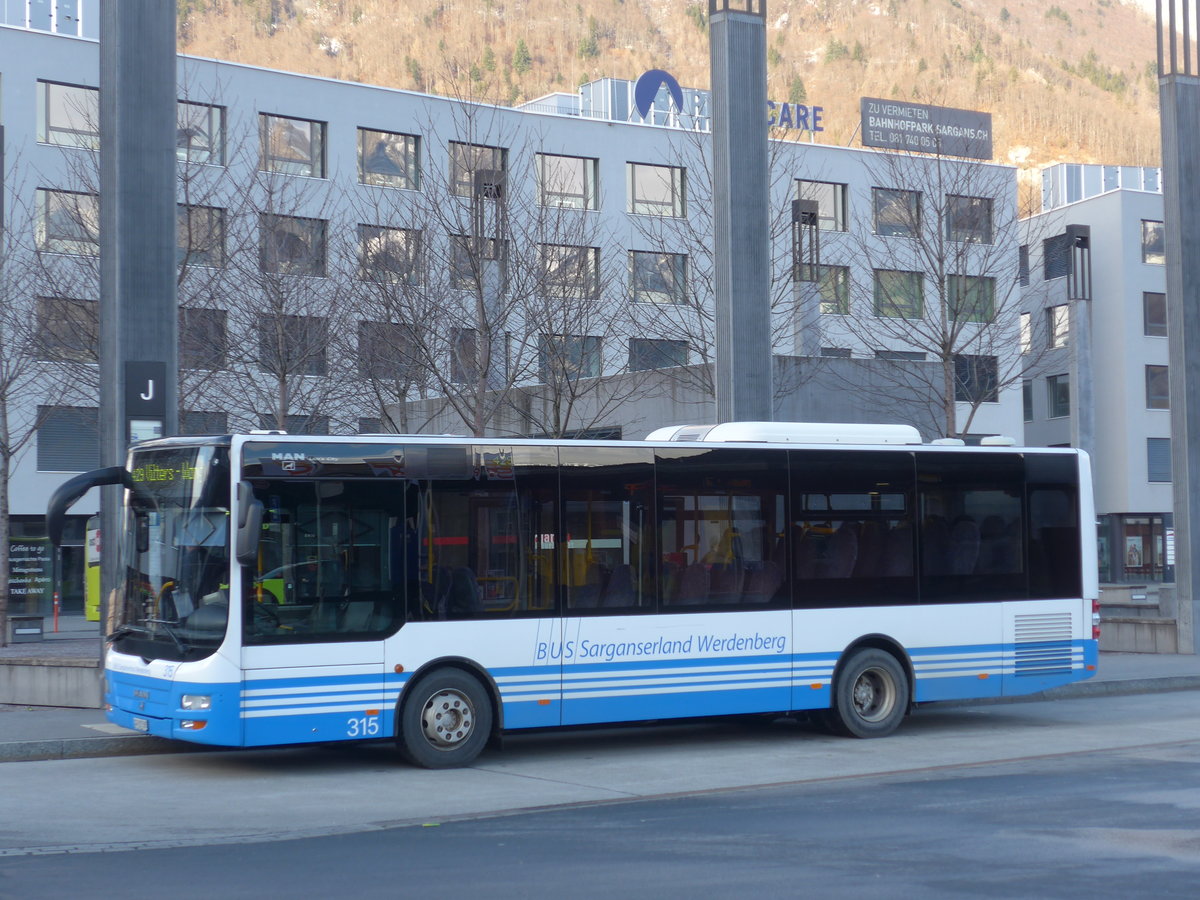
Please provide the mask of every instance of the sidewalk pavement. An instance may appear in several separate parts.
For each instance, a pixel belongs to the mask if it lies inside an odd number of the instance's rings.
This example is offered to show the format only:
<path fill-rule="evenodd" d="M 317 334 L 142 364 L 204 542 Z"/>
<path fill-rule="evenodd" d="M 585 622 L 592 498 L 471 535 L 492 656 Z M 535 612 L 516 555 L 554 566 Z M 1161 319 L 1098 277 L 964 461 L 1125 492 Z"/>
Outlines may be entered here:
<path fill-rule="evenodd" d="M 0 762 L 99 757 L 218 749 L 205 745 L 179 742 L 137 734 L 107 722 L 102 710 L 0 705 Z M 953 705 L 1049 700 L 1200 689 L 1200 656 L 1101 652 L 1098 672 L 1093 678 L 1037 694 L 986 701 L 955 701 Z M 45 642 L 14 645 L 0 650 L 0 657 L 71 655 L 86 656 L 99 653 L 98 626 L 79 617 L 68 623 L 62 616 L 57 637 L 47 633 Z"/>

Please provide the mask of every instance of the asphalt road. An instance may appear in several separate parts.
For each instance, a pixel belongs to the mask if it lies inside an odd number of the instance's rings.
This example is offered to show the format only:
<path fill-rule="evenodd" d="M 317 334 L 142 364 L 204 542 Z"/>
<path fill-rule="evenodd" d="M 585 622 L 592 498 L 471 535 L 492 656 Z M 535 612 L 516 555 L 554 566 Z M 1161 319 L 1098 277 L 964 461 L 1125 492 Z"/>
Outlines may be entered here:
<path fill-rule="evenodd" d="M 465 770 L 433 773 L 404 768 L 382 747 L 370 746 L 6 764 L 0 773 L 0 897 L 305 897 L 332 896 L 626 897 L 769 896 L 858 897 L 1195 897 L 1200 874 L 1200 691 L 922 712 L 886 741 L 849 741 L 786 724 L 757 728 L 725 723 L 527 736 Z"/>

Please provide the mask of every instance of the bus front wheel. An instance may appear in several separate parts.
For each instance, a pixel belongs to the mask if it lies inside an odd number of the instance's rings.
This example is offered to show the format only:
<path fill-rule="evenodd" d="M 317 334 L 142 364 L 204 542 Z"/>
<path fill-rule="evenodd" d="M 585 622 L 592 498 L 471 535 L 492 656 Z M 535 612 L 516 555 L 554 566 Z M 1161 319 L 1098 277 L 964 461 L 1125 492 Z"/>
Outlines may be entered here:
<path fill-rule="evenodd" d="M 905 715 L 909 693 L 908 680 L 902 666 L 889 652 L 874 648 L 863 648 L 855 652 L 845 661 L 834 689 L 833 705 L 827 714 L 827 723 L 833 732 L 849 737 L 870 738 L 886 736 L 897 728 Z"/>
<path fill-rule="evenodd" d="M 401 711 L 398 744 L 402 755 L 413 764 L 427 768 L 449 768 L 467 765 L 476 758 L 486 744 L 491 730 L 492 710 L 488 695 L 478 680 L 461 669 L 445 668 L 429 673 L 408 689 Z"/>

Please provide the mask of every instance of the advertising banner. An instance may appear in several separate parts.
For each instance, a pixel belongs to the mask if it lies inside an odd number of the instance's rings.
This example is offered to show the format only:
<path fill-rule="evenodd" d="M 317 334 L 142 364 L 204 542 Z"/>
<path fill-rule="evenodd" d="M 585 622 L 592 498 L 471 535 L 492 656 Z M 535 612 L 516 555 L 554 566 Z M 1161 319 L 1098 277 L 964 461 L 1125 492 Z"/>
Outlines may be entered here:
<path fill-rule="evenodd" d="M 11 538 L 9 544 L 9 570 L 10 614 L 23 615 L 51 615 L 53 611 L 52 561 L 50 540 L 43 538 Z"/>
<path fill-rule="evenodd" d="M 992 159 L 992 118 L 990 113 L 871 98 L 861 98 L 861 138 L 864 147 L 936 154 L 987 160 Z"/>

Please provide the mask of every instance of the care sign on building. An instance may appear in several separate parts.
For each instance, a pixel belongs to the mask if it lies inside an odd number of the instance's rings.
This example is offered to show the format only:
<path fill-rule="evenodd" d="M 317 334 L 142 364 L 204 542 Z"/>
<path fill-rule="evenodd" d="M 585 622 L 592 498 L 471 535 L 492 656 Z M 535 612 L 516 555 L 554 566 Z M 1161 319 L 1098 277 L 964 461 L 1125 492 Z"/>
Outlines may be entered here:
<path fill-rule="evenodd" d="M 862 146 L 881 149 L 931 153 L 978 159 L 992 159 L 992 122 L 990 113 L 872 98 L 860 98 Z"/>
<path fill-rule="evenodd" d="M 769 100 L 767 102 L 768 114 L 767 125 L 780 128 L 804 130 L 814 132 L 820 132 L 824 131 L 823 119 L 824 111 L 823 107 L 789 102 L 777 103 Z"/>
<path fill-rule="evenodd" d="M 682 88 L 675 77 L 662 69 L 652 69 L 639 76 L 633 87 L 634 108 L 643 119 L 647 119 L 660 104 L 670 103 L 678 113 L 694 113 L 698 111 L 704 118 L 708 115 L 710 92 Z M 825 131 L 823 120 L 824 107 L 792 102 L 780 102 L 768 100 L 766 106 L 766 120 L 768 127 L 815 132 Z M 689 96 L 695 109 L 685 100 L 685 95 Z"/>

